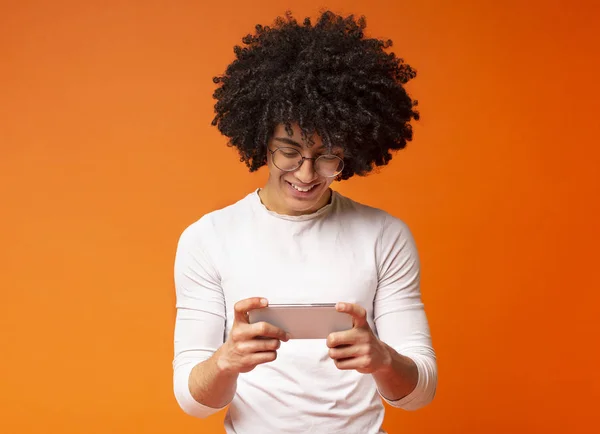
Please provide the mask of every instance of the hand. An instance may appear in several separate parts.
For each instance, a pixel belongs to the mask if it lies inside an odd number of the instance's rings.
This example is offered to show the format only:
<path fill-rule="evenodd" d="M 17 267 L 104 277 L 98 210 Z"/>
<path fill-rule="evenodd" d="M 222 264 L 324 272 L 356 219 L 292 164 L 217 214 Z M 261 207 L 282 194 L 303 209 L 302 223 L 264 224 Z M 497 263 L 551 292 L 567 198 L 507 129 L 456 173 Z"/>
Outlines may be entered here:
<path fill-rule="evenodd" d="M 330 348 L 329 355 L 334 361 L 338 369 L 345 370 L 355 370 L 363 374 L 372 373 L 391 365 L 392 358 L 387 346 L 375 336 L 368 323 L 366 316 L 366 310 L 361 305 L 346 303 L 339 303 L 335 306 L 337 311 L 347 313 L 353 317 L 353 328 L 346 331 L 331 333 L 327 339 L 327 346 Z"/>
<path fill-rule="evenodd" d="M 265 307 L 269 304 L 267 300 L 257 297 L 241 300 L 234 305 L 235 318 L 228 339 L 218 350 L 217 365 L 222 372 L 233 374 L 245 373 L 254 369 L 257 365 L 274 361 L 277 356 L 276 352 L 280 345 L 281 341 L 287 342 L 289 338 L 285 331 L 268 323 L 264 322 L 249 324 L 247 312 L 256 309 Z"/>

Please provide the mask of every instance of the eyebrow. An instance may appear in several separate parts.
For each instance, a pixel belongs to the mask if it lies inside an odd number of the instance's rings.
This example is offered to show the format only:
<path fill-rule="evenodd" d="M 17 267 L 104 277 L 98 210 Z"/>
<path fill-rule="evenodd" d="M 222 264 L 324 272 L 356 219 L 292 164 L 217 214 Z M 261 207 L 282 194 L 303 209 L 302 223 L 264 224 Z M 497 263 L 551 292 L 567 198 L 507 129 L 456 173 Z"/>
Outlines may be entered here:
<path fill-rule="evenodd" d="M 272 139 L 289 145 L 296 146 L 302 149 L 302 145 L 296 141 L 290 138 L 286 137 L 275 137 Z M 316 151 L 320 152 L 324 152 L 328 150 L 325 146 L 322 146 Z"/>
<path fill-rule="evenodd" d="M 285 137 L 274 137 L 274 140 L 276 140 L 283 143 L 295 146 L 302 147 L 302 145 L 292 139 Z"/>

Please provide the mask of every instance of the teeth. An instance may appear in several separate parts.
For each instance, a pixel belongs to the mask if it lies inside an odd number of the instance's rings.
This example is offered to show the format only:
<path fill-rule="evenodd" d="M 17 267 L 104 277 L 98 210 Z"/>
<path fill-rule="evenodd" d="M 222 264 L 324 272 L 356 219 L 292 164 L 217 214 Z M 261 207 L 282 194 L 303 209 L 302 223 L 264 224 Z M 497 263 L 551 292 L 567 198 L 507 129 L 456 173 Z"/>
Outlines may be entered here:
<path fill-rule="evenodd" d="M 307 192 L 314 188 L 314 185 L 308 188 L 302 188 L 290 183 L 295 189 L 301 192 Z"/>

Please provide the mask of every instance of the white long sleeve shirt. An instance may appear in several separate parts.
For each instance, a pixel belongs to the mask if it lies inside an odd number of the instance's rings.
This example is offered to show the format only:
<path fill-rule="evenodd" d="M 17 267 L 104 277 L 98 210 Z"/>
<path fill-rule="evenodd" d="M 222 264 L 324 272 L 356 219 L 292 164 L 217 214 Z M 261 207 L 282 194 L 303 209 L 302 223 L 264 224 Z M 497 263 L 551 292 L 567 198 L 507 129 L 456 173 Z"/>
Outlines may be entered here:
<path fill-rule="evenodd" d="M 413 238 L 407 226 L 400 220 L 381 210 L 360 204 L 334 191 L 329 204 L 312 214 L 299 216 L 281 215 L 269 210 L 262 204 L 257 190 L 232 205 L 207 214 L 185 229 L 179 240 L 175 261 L 176 306 L 177 310 L 174 339 L 174 394 L 180 406 L 187 414 L 203 419 L 221 409 L 210 408 L 194 400 L 188 388 L 188 378 L 193 367 L 211 356 L 227 338 L 234 319 L 233 306 L 239 300 L 251 297 L 265 297 L 272 303 L 333 303 L 341 301 L 360 304 L 366 309 L 369 324 L 378 337 L 401 354 L 411 358 L 418 368 L 418 383 L 415 390 L 401 400 L 388 402 L 393 406 L 415 411 L 433 400 L 437 382 L 437 367 L 427 319 L 421 298 L 419 259 Z M 329 357 L 325 339 L 283 341 L 276 360 L 239 376 L 235 395 L 229 406 L 225 420 L 225 429 L 228 434 L 313 433 L 384 433 L 381 427 L 384 415 L 382 399 L 372 375 L 338 369 Z"/>

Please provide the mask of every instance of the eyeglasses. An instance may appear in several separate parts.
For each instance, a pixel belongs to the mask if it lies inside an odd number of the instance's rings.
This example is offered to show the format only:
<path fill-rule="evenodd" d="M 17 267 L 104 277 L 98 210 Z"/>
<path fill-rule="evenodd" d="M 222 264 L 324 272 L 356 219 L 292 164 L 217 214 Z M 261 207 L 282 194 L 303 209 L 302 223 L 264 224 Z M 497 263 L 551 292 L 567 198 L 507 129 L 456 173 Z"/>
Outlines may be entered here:
<path fill-rule="evenodd" d="M 314 160 L 314 171 L 321 176 L 329 178 L 337 176 L 342 172 L 344 165 L 344 161 L 338 156 L 331 154 L 325 154 L 315 158 L 305 157 L 296 149 L 292 148 L 282 147 L 274 150 L 268 149 L 272 156 L 273 164 L 282 171 L 289 172 L 297 170 L 302 165 L 305 160 Z"/>

